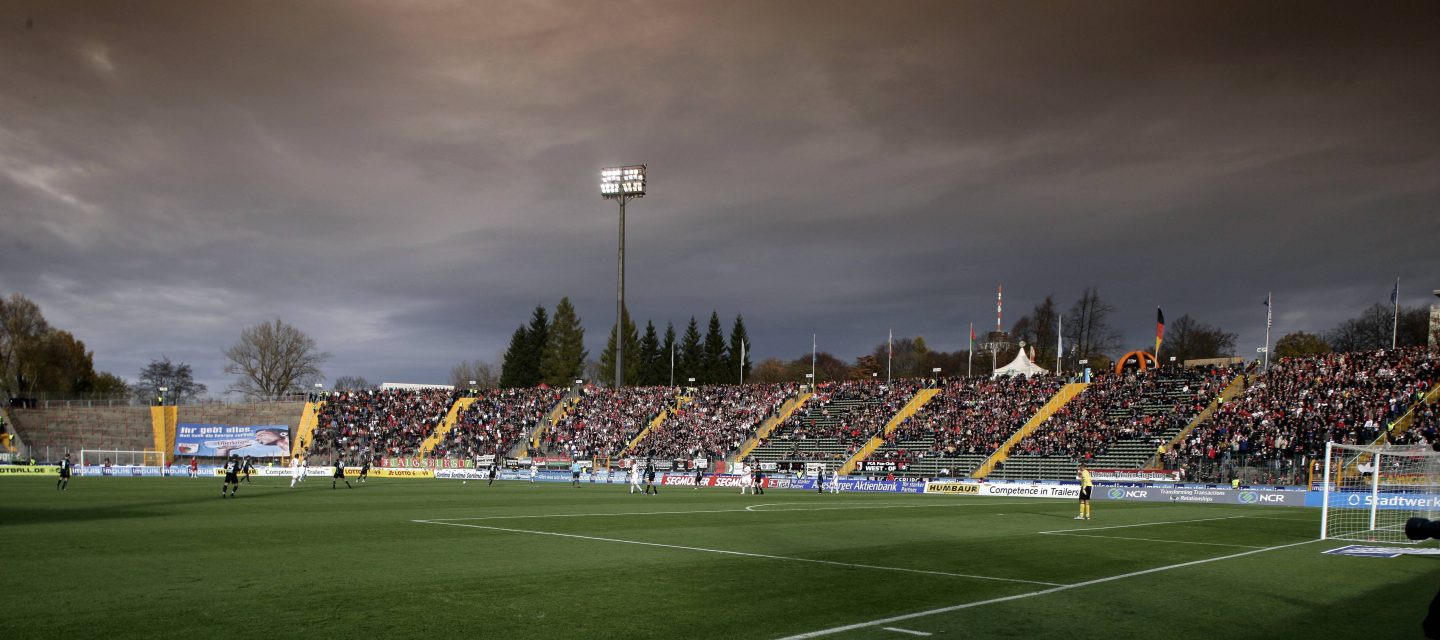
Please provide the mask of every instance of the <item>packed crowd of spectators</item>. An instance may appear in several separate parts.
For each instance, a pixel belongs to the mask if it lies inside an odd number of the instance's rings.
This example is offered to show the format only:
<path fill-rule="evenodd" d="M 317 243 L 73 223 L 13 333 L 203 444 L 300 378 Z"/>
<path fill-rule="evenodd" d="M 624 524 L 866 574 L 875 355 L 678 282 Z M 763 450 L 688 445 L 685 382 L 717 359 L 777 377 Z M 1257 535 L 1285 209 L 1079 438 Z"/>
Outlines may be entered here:
<path fill-rule="evenodd" d="M 1161 456 L 1168 467 L 1184 469 L 1196 476 L 1206 476 L 1210 469 L 1227 465 L 1262 465 L 1279 470 L 1303 468 L 1306 462 L 1322 455 L 1327 441 L 1351 444 L 1372 444 L 1435 384 L 1440 373 L 1440 352 L 1423 348 L 1327 354 L 1283 359 L 1252 380 L 1243 394 L 1220 408 L 1212 418 L 1192 431 L 1183 442 Z M 1405 442 L 1434 432 L 1433 414 L 1417 414 L 1417 434 L 1400 439 Z"/>
<path fill-rule="evenodd" d="M 978 381 L 955 380 L 947 383 L 936 396 L 890 435 L 884 448 L 870 458 L 877 460 L 893 461 L 905 466 L 917 459 L 931 457 L 956 457 L 962 455 L 990 455 L 1033 416 L 1061 387 L 1063 380 L 1054 374 L 1027 377 L 1020 376 Z M 934 436 L 934 444 L 927 449 L 908 449 L 898 443 L 923 439 L 927 436 Z"/>
<path fill-rule="evenodd" d="M 472 404 L 458 416 L 456 423 L 434 450 L 435 455 L 445 457 L 457 456 L 467 459 L 482 455 L 494 454 L 505 455 L 518 443 L 528 438 L 564 395 L 564 391 L 543 387 L 496 389 L 482 390 Z"/>
<path fill-rule="evenodd" d="M 830 458 L 833 454 L 805 450 L 797 444 L 801 440 L 831 440 L 841 445 L 848 457 L 880 430 L 927 382 L 919 379 L 894 380 L 890 385 L 872 381 L 846 381 L 819 385 L 815 396 L 783 422 L 761 446 L 792 443 L 785 457 L 792 460 L 810 459 L 815 460 Z"/>
<path fill-rule="evenodd" d="M 542 448 L 545 452 L 581 457 L 617 454 L 669 404 L 674 404 L 676 390 L 670 387 L 625 387 L 619 390 L 595 387 L 588 387 L 582 390 L 580 400 L 544 434 Z"/>
<path fill-rule="evenodd" d="M 1237 372 L 1229 368 L 1196 367 L 1183 369 L 1165 368 L 1101 376 L 1012 449 L 1011 455 L 1067 456 L 1078 461 L 1085 461 L 1102 454 L 1116 441 L 1140 439 L 1156 446 L 1164 441 L 1161 434 L 1182 428 L 1220 393 Z M 1156 411 L 1155 404 L 1164 404 L 1164 410 Z"/>
<path fill-rule="evenodd" d="M 311 456 L 330 457 L 336 455 L 352 459 L 359 456 L 393 456 L 414 454 L 422 442 L 442 422 L 454 402 L 454 392 L 442 389 L 405 390 L 392 389 L 388 390 L 361 390 L 341 392 L 329 395 L 320 410 L 310 450 Z"/>
<path fill-rule="evenodd" d="M 762 422 L 777 412 L 786 401 L 798 392 L 798 384 L 783 383 L 779 384 L 719 385 L 702 387 L 691 392 L 691 399 L 650 432 L 644 440 L 626 452 L 627 456 L 651 456 L 659 458 L 723 458 L 753 436 Z"/>

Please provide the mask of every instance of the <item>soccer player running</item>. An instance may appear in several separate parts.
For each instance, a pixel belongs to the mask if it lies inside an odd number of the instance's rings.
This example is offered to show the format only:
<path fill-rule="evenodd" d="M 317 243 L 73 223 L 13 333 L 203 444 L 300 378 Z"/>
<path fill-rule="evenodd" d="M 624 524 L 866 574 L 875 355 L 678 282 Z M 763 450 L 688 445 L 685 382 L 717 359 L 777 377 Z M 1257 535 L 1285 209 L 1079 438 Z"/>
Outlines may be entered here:
<path fill-rule="evenodd" d="M 251 475 L 254 467 L 250 456 L 244 456 L 242 464 L 243 478 L 245 482 L 250 483 L 251 481 Z"/>
<path fill-rule="evenodd" d="M 72 474 L 72 464 L 70 458 L 70 454 L 66 453 L 60 462 L 59 467 L 59 478 L 57 481 L 57 490 L 68 490 L 68 483 Z"/>
<path fill-rule="evenodd" d="M 332 478 L 332 490 L 337 488 L 337 481 L 344 481 L 348 488 L 354 489 L 353 487 L 348 481 L 345 476 L 345 466 L 342 458 L 337 457 L 334 464 L 334 470 Z"/>
<path fill-rule="evenodd" d="M 535 483 L 538 475 L 539 469 L 539 464 L 533 461 L 530 468 L 530 482 Z"/>
<path fill-rule="evenodd" d="M 1092 489 L 1092 479 L 1089 471 L 1084 463 L 1078 464 L 1077 477 L 1080 481 L 1081 486 L 1079 496 L 1080 514 L 1075 517 L 1076 520 L 1089 520 L 1091 516 L 1090 505 L 1090 501 Z"/>
<path fill-rule="evenodd" d="M 753 470 L 754 478 L 752 494 L 758 492 L 759 495 L 764 495 L 764 488 L 765 476 L 762 470 L 757 463 Z"/>
<path fill-rule="evenodd" d="M 697 465 L 695 469 L 694 484 L 693 490 L 698 490 L 702 485 L 704 477 L 704 469 Z"/>
<path fill-rule="evenodd" d="M 488 475 L 488 481 L 487 486 L 492 486 L 497 476 L 499 463 L 499 456 L 496 455 L 489 466 Z"/>
<path fill-rule="evenodd" d="M 226 497 L 226 489 L 229 488 L 229 497 L 233 498 L 238 490 L 239 478 L 238 476 L 242 468 L 242 464 L 237 455 L 232 454 L 226 461 L 223 467 L 224 473 L 224 479 L 222 483 L 222 499 Z"/>
<path fill-rule="evenodd" d="M 290 487 L 293 488 L 303 479 L 305 471 L 301 456 L 298 455 L 291 458 L 291 480 Z"/>
<path fill-rule="evenodd" d="M 358 477 L 358 483 L 364 483 L 368 478 L 368 471 L 370 470 L 371 462 L 370 457 L 367 455 L 362 458 L 361 468 Z"/>

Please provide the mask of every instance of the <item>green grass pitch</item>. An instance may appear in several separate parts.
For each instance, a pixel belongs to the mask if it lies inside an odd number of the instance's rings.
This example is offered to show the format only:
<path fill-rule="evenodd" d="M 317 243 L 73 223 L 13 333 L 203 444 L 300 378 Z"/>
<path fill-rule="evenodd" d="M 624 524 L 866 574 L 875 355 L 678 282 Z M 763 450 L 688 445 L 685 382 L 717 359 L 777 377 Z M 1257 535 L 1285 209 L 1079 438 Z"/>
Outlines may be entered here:
<path fill-rule="evenodd" d="M 233 500 L 218 498 L 220 479 L 79 478 L 62 494 L 45 478 L 0 478 L 0 638 L 152 637 L 324 637 L 659 638 L 781 638 L 828 631 L 833 638 L 1236 638 L 1420 638 L 1419 623 L 1440 584 L 1440 560 L 1431 557 L 1353 558 L 1320 554 L 1344 543 L 1316 542 L 1318 509 L 1096 502 L 1093 521 L 1077 522 L 1072 501 L 853 493 L 835 495 L 773 490 L 764 496 L 742 496 L 730 489 L 664 488 L 659 496 L 630 495 L 620 486 L 374 479 L 349 491 L 316 477 L 292 491 L 286 478 L 257 478 Z"/>

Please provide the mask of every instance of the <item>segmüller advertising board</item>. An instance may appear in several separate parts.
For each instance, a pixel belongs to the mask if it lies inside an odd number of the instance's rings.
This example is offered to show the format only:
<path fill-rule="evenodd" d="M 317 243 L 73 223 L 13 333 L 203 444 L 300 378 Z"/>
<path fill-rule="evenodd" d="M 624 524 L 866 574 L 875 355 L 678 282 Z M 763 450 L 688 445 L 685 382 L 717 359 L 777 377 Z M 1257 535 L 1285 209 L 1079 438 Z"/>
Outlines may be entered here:
<path fill-rule="evenodd" d="M 232 455 L 266 458 L 288 456 L 290 452 L 290 428 L 286 425 L 249 425 L 245 426 L 191 423 L 178 423 L 176 427 L 176 438 L 175 453 L 182 456 L 225 457 Z"/>

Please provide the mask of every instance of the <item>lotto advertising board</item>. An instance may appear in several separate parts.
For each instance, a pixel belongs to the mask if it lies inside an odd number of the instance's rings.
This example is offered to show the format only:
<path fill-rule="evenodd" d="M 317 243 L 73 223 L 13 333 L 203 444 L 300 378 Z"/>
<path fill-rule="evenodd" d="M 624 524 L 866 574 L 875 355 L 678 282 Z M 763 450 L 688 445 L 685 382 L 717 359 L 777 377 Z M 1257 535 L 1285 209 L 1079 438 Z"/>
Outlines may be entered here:
<path fill-rule="evenodd" d="M 227 457 L 231 455 L 265 458 L 283 457 L 290 455 L 290 428 L 286 425 L 255 425 L 241 426 L 214 424 L 180 423 L 176 425 L 176 437 L 175 454 L 183 456 L 216 457 Z"/>

